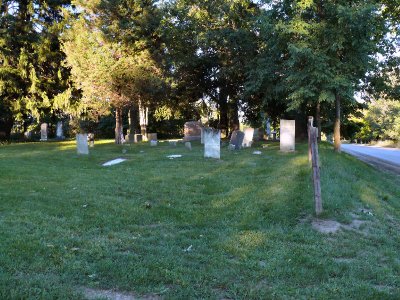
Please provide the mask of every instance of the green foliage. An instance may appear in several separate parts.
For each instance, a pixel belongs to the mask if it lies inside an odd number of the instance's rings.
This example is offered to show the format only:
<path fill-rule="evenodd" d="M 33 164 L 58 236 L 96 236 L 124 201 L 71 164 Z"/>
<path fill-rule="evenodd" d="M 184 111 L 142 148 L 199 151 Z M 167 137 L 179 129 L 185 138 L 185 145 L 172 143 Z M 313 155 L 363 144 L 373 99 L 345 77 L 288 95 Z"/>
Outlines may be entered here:
<path fill-rule="evenodd" d="M 53 107 L 53 99 L 70 87 L 68 79 L 68 70 L 61 65 L 64 55 L 60 50 L 59 35 L 63 25 L 63 19 L 61 15 L 61 7 L 68 5 L 70 1 L 61 0 L 51 1 L 40 1 L 36 0 L 22 1 L 10 1 L 6 0 L 0 2 L 0 30 L 1 34 L 0 41 L 0 103 L 5 109 L 2 114 L 6 113 L 11 124 L 15 121 L 25 121 L 33 119 L 38 122 L 50 116 L 59 117 L 64 116 L 64 112 Z"/>
<path fill-rule="evenodd" d="M 365 124 L 362 128 L 357 137 L 363 138 L 367 138 L 369 140 L 383 140 L 388 139 L 398 141 L 400 140 L 400 101 L 392 100 L 381 99 L 371 103 L 368 108 L 364 112 L 364 120 Z"/>

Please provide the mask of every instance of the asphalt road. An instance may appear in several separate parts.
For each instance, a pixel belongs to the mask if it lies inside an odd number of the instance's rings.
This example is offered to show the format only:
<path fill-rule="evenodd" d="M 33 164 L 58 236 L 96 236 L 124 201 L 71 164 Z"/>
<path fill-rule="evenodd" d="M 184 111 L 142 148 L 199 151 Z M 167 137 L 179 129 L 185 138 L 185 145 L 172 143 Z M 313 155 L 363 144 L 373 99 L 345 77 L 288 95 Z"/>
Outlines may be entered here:
<path fill-rule="evenodd" d="M 381 169 L 388 170 L 400 175 L 400 149 L 388 148 L 379 147 L 375 146 L 371 146 L 356 144 L 342 144 L 342 151 L 346 152 L 364 161 Z"/>

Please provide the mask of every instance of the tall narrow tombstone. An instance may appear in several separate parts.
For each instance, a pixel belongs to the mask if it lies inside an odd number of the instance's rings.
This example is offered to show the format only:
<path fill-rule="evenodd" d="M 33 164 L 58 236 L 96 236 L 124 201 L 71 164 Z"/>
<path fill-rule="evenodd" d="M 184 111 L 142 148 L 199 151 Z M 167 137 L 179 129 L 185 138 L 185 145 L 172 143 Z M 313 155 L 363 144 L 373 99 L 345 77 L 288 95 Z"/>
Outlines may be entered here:
<path fill-rule="evenodd" d="M 41 126 L 41 137 L 40 141 L 47 141 L 48 139 L 48 124 L 46 123 L 42 123 Z"/>
<path fill-rule="evenodd" d="M 254 133 L 254 128 L 246 128 L 244 131 L 244 137 L 243 142 L 242 144 L 243 148 L 247 148 L 252 146 Z"/>
<path fill-rule="evenodd" d="M 184 125 L 184 141 L 190 141 L 201 140 L 201 131 L 202 125 L 200 122 L 196 121 L 189 121 L 191 122 L 186 122 Z"/>
<path fill-rule="evenodd" d="M 295 120 L 287 120 L 281 119 L 280 122 L 280 150 L 284 152 L 288 152 L 296 150 L 295 149 Z"/>
<path fill-rule="evenodd" d="M 65 138 L 63 134 L 63 125 L 62 121 L 58 121 L 57 123 L 56 132 L 56 137 L 57 139 L 61 139 L 61 140 Z"/>
<path fill-rule="evenodd" d="M 207 158 L 213 158 L 220 159 L 220 149 L 221 131 L 216 129 L 210 128 L 204 128 L 203 130 L 204 146 L 204 157 Z"/>
<path fill-rule="evenodd" d="M 241 149 L 243 142 L 244 138 L 244 134 L 242 131 L 236 130 L 234 132 L 233 130 L 231 137 L 230 144 L 233 145 L 235 150 L 237 150 Z"/>
<path fill-rule="evenodd" d="M 89 154 L 88 142 L 88 138 L 87 134 L 77 134 L 76 138 L 77 144 L 77 153 L 80 154 L 85 154 L 85 155 Z"/>
<path fill-rule="evenodd" d="M 271 134 L 271 127 L 270 118 L 267 118 L 266 123 L 266 129 L 265 129 L 266 131 L 267 139 L 269 139 Z"/>

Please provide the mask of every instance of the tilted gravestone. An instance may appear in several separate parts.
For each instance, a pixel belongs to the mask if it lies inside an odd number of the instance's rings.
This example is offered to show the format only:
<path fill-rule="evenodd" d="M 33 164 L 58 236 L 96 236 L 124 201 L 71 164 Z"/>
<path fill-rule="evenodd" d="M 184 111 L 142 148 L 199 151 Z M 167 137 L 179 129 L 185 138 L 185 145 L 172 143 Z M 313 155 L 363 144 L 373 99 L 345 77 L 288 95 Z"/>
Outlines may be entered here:
<path fill-rule="evenodd" d="M 244 138 L 244 134 L 242 131 L 236 130 L 234 132 L 233 130 L 231 137 L 230 144 L 233 145 L 235 150 L 237 150 L 241 149 L 243 142 Z"/>
<path fill-rule="evenodd" d="M 221 131 L 216 129 L 210 128 L 204 128 L 203 130 L 204 146 L 204 157 L 207 158 L 213 158 L 220 159 L 220 149 Z"/>
<path fill-rule="evenodd" d="M 244 137 L 242 145 L 244 148 L 251 147 L 253 142 L 254 130 L 254 128 L 246 128 L 244 131 Z"/>
<path fill-rule="evenodd" d="M 281 119 L 280 122 L 280 150 L 284 152 L 294 151 L 295 149 L 295 120 L 287 120 Z"/>
<path fill-rule="evenodd" d="M 200 122 L 196 121 L 189 121 L 191 122 L 186 122 L 184 125 L 184 141 L 190 141 L 201 140 L 201 131 L 202 125 Z"/>
<path fill-rule="evenodd" d="M 80 154 L 85 154 L 85 155 L 89 154 L 88 141 L 88 135 L 86 134 L 77 134 L 76 138 L 77 144 L 77 153 Z"/>
<path fill-rule="evenodd" d="M 41 137 L 40 141 L 47 141 L 48 139 L 48 124 L 46 123 L 42 123 L 41 126 Z"/>

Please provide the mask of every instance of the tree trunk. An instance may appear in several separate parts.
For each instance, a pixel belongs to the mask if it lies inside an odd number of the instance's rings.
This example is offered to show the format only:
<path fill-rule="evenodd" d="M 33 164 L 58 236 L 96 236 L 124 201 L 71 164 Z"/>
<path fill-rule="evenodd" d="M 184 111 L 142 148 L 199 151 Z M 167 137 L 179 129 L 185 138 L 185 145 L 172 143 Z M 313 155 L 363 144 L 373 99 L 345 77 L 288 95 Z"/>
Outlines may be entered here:
<path fill-rule="evenodd" d="M 122 130 L 122 122 L 121 109 L 119 108 L 118 107 L 115 111 L 115 119 L 116 123 L 115 130 L 115 143 L 117 144 L 121 144 L 122 142 L 121 136 Z"/>
<path fill-rule="evenodd" d="M 228 129 L 229 125 L 228 120 L 228 105 L 227 101 L 228 96 L 226 92 L 226 89 L 224 86 L 220 87 L 219 98 L 219 112 L 220 114 L 219 127 L 221 130 L 221 134 L 225 134 L 225 137 L 229 136 L 228 135 Z"/>
<path fill-rule="evenodd" d="M 340 153 L 341 151 L 341 142 L 340 138 L 341 138 L 340 132 L 340 128 L 341 108 L 341 98 L 336 91 L 335 96 L 335 106 L 336 110 L 334 128 L 334 149 L 335 151 Z"/>
<path fill-rule="evenodd" d="M 320 142 L 321 142 L 321 133 L 322 135 L 321 129 L 321 125 L 320 108 L 320 103 L 318 100 L 316 108 L 316 117 L 315 115 L 317 126 L 318 132 L 317 141 Z"/>
<path fill-rule="evenodd" d="M 147 141 L 147 134 L 148 116 L 148 108 L 143 107 L 140 101 L 139 103 L 139 109 L 140 121 L 141 135 L 143 136 L 143 140 L 146 141 Z"/>
<path fill-rule="evenodd" d="M 138 112 L 138 108 L 136 104 L 133 104 L 130 109 L 129 112 L 129 133 L 127 134 L 136 134 L 138 130 L 139 126 L 139 119 Z"/>
<path fill-rule="evenodd" d="M 233 100 L 230 104 L 230 116 L 229 121 L 230 119 L 230 132 L 232 132 L 235 130 L 239 130 L 240 127 L 239 120 L 238 104 L 236 100 Z"/>

